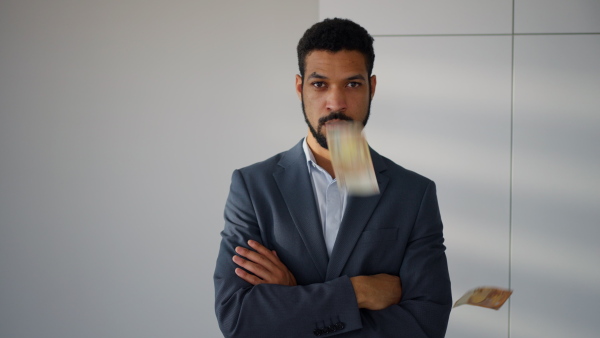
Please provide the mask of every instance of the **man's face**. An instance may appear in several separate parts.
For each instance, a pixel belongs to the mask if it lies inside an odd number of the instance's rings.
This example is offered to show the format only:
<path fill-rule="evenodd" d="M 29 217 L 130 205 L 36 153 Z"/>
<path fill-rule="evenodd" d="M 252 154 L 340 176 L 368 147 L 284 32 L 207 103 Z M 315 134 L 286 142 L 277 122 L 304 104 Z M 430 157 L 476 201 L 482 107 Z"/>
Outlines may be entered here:
<path fill-rule="evenodd" d="M 316 50 L 308 54 L 305 61 L 305 70 L 304 79 L 300 76 L 296 75 L 296 91 L 302 102 L 303 112 L 310 131 L 309 138 L 309 146 L 313 140 L 327 150 L 325 123 L 336 120 L 348 120 L 361 121 L 365 126 L 369 116 L 371 100 L 374 94 L 376 83 L 375 75 L 368 78 L 364 55 L 360 52 L 343 50 L 338 52 Z"/>

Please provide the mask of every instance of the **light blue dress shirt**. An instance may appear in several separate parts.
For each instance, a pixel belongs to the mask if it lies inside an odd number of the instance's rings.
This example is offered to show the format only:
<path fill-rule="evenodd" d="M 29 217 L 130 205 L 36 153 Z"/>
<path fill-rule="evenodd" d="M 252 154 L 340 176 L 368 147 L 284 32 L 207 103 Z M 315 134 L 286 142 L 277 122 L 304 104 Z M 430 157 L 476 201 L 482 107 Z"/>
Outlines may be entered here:
<path fill-rule="evenodd" d="M 313 189 L 318 206 L 323 232 L 328 254 L 331 255 L 340 226 L 342 218 L 346 205 L 347 193 L 346 189 L 339 188 L 336 179 L 332 178 L 330 174 L 317 164 L 313 154 L 309 147 L 305 138 L 303 142 L 303 148 L 307 161 L 308 171 L 313 185 Z"/>

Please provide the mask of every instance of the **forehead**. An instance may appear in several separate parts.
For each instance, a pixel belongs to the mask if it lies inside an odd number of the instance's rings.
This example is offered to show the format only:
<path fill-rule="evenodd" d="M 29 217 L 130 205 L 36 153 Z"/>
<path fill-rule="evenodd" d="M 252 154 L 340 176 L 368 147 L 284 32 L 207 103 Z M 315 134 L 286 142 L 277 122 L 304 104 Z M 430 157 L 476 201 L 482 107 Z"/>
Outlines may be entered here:
<path fill-rule="evenodd" d="M 316 50 L 311 52 L 306 56 L 305 65 L 305 74 L 310 74 L 314 72 L 324 75 L 342 74 L 341 75 L 352 73 L 354 75 L 361 74 L 367 75 L 366 62 L 365 57 L 361 52 L 355 51 L 342 50 L 337 52 L 326 51 L 322 50 Z"/>

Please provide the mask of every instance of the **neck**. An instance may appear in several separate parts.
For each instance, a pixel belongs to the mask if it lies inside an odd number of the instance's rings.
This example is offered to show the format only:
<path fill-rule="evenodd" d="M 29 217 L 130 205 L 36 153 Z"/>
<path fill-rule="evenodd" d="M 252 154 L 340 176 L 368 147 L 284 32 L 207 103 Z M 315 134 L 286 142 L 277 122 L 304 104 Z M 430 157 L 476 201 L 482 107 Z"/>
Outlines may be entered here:
<path fill-rule="evenodd" d="M 314 137 L 310 133 L 307 137 L 307 143 L 318 165 L 325 170 L 330 174 L 332 178 L 335 178 L 335 175 L 332 164 L 329 150 L 324 148 L 320 145 L 318 143 Z"/>

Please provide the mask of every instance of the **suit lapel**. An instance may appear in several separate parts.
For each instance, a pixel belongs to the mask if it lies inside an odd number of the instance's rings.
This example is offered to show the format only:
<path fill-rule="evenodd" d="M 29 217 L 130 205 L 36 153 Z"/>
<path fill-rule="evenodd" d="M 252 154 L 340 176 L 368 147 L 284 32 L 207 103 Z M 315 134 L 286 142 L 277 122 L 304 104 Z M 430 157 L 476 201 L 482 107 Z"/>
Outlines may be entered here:
<path fill-rule="evenodd" d="M 280 168 L 273 175 L 297 229 L 320 275 L 324 280 L 328 262 L 328 255 L 323 235 L 322 227 L 308 170 L 304 153 L 302 147 L 302 141 L 286 153 L 279 163 Z"/>
<path fill-rule="evenodd" d="M 380 194 L 367 197 L 349 196 L 346 208 L 329 262 L 327 269 L 326 281 L 334 278 L 339 277 L 351 254 L 361 234 L 385 190 L 388 182 L 388 177 L 382 174 L 386 167 L 381 156 L 371 149 L 371 155 L 379 188 Z"/>

